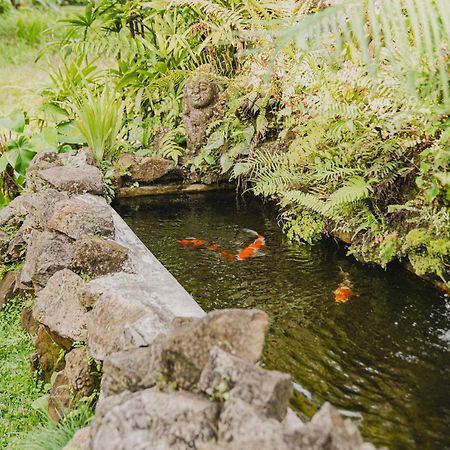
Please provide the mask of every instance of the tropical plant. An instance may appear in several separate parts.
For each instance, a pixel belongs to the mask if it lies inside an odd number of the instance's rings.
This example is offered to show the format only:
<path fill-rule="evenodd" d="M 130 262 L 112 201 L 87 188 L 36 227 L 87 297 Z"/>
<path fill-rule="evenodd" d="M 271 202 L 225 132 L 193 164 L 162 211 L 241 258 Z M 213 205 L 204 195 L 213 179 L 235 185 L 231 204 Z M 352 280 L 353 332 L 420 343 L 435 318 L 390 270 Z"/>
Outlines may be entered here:
<path fill-rule="evenodd" d="M 24 188 L 26 171 L 32 159 L 39 150 L 44 149 L 57 151 L 58 149 L 56 129 L 48 128 L 43 128 L 39 133 L 31 134 L 27 134 L 25 130 L 27 123 L 26 115 L 20 111 L 15 111 L 6 117 L 0 118 L 0 129 L 9 130 L 0 139 L 0 206 L 4 206 Z"/>
<path fill-rule="evenodd" d="M 100 163 L 104 158 L 111 159 L 120 142 L 119 139 L 123 124 L 123 114 L 124 106 L 123 102 L 109 87 L 105 87 L 102 91 L 98 92 L 84 91 L 76 103 L 71 105 L 77 117 L 74 125 L 77 128 L 84 140 L 92 150 L 95 158 Z"/>

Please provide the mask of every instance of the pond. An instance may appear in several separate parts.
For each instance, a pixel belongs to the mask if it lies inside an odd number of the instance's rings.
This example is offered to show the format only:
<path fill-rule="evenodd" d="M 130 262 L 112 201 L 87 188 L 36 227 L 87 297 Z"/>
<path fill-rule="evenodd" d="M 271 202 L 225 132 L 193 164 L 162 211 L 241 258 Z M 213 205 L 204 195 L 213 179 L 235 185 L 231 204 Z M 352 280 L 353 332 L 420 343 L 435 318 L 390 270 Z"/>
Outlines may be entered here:
<path fill-rule="evenodd" d="M 206 311 L 221 308 L 261 308 L 271 317 L 271 326 L 262 363 L 267 368 L 289 372 L 294 380 L 295 394 L 291 405 L 304 417 L 311 417 L 324 401 L 332 402 L 345 414 L 358 421 L 365 437 L 378 445 L 384 445 L 391 449 L 450 449 L 450 303 L 447 298 L 400 267 L 393 266 L 386 270 L 361 264 L 346 255 L 345 249 L 330 238 L 314 246 L 290 243 L 278 228 L 276 210 L 253 197 L 244 198 L 232 192 L 182 196 L 166 196 L 135 200 L 122 200 L 117 209 L 137 235 Z M 254 240 L 243 228 L 255 229 L 266 237 L 266 246 L 259 257 L 241 261 L 220 257 L 217 252 L 180 245 L 176 239 L 194 237 L 216 243 L 233 254 Z M 347 303 L 336 303 L 333 292 L 342 280 L 342 271 L 347 272 L 353 285 L 354 295 Z"/>

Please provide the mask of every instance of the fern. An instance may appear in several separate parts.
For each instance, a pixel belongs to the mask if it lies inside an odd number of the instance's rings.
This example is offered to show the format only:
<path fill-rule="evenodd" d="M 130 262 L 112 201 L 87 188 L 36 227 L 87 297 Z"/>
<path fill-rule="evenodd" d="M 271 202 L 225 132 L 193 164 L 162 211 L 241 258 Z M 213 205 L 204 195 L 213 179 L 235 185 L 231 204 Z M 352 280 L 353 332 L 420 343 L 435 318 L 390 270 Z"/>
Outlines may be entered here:
<path fill-rule="evenodd" d="M 293 38 L 300 50 L 307 51 L 326 45 L 324 42 L 332 35 L 337 56 L 345 46 L 354 59 L 362 62 L 370 73 L 375 75 L 382 65 L 388 63 L 404 81 L 411 91 L 417 92 L 418 84 L 418 76 L 417 65 L 419 61 L 430 69 L 427 91 L 423 94 L 431 93 L 436 85 L 442 97 L 442 102 L 448 110 L 450 106 L 449 81 L 450 83 L 448 52 L 450 48 L 450 2 L 443 0 L 347 0 L 338 5 L 327 8 L 321 12 L 300 17 L 298 23 L 278 37 L 278 44 L 281 48 Z"/>

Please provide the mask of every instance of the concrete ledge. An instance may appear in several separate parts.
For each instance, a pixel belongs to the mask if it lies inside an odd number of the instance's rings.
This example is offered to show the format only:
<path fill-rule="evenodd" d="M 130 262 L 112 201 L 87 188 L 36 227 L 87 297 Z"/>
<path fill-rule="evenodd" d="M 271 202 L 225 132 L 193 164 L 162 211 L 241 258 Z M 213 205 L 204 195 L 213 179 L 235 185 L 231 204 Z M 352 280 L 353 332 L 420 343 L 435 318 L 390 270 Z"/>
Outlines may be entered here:
<path fill-rule="evenodd" d="M 224 190 L 231 190 L 237 188 L 234 183 L 205 184 L 197 183 L 188 185 L 184 184 L 151 185 L 151 186 L 126 187 L 120 188 L 117 192 L 117 197 L 120 198 L 135 197 L 146 196 L 161 195 L 181 193 L 189 193 L 206 192 Z"/>

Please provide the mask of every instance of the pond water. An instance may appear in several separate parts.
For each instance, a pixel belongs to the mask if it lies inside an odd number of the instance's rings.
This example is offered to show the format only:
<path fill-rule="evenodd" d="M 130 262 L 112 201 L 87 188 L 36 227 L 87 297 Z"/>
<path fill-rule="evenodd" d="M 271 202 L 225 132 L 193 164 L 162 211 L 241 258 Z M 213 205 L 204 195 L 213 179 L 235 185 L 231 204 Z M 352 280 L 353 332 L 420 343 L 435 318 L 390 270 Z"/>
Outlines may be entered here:
<path fill-rule="evenodd" d="M 329 401 L 360 423 L 364 436 L 378 445 L 384 445 L 391 449 L 450 449 L 450 303 L 444 296 L 399 267 L 391 267 L 387 270 L 363 265 L 345 255 L 345 250 L 331 239 L 313 246 L 290 243 L 281 232 L 274 209 L 252 197 L 245 199 L 232 193 L 210 193 L 188 196 L 167 196 L 124 201 L 116 208 L 140 238 L 206 311 L 219 308 L 261 308 L 271 317 L 271 327 L 263 360 L 264 367 L 289 372 L 295 381 L 295 393 L 292 405 L 302 416 L 310 417 L 324 401 Z M 218 243 L 233 253 L 252 242 L 253 238 L 241 229 L 250 228 L 264 234 L 267 246 L 260 257 L 242 261 L 231 261 L 218 256 L 213 252 L 180 245 L 176 239 L 194 237 Z M 335 303 L 333 292 L 342 280 L 341 269 L 349 274 L 355 294 L 347 303 Z"/>

